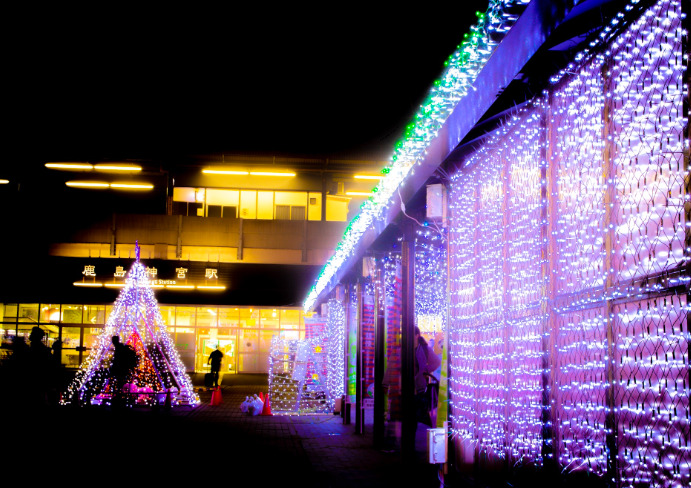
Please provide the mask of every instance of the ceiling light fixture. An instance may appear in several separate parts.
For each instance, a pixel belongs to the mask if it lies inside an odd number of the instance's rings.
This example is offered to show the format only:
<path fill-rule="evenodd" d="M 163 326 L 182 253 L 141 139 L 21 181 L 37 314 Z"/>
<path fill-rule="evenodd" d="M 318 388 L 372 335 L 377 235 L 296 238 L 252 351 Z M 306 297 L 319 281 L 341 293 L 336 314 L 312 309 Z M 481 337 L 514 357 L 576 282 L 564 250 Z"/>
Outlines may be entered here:
<path fill-rule="evenodd" d="M 110 184 L 106 182 L 94 181 L 68 181 L 64 184 L 69 187 L 81 188 L 104 189 L 109 188 Z"/>
<path fill-rule="evenodd" d="M 126 183 L 128 182 L 111 183 L 100 181 L 92 181 L 73 180 L 65 182 L 66 186 L 75 188 L 96 189 L 105 189 L 109 188 L 121 190 L 150 190 L 154 188 L 153 184 L 145 183 Z"/>
<path fill-rule="evenodd" d="M 357 174 L 353 176 L 354 179 L 371 180 L 379 180 L 383 179 L 386 175 L 371 175 Z"/>
<path fill-rule="evenodd" d="M 86 171 L 93 170 L 94 166 L 90 163 L 72 162 L 54 162 L 50 163 L 45 163 L 45 167 L 51 169 L 81 170 Z"/>
<path fill-rule="evenodd" d="M 110 187 L 115 189 L 138 190 L 149 190 L 154 188 L 153 184 L 145 183 L 110 183 Z"/>
<path fill-rule="evenodd" d="M 98 171 L 107 171 L 130 172 L 137 172 L 142 170 L 142 167 L 134 164 L 126 163 L 103 163 L 94 165 L 94 169 Z"/>
<path fill-rule="evenodd" d="M 288 177 L 292 177 L 296 176 L 296 174 L 292 172 L 268 172 L 258 171 L 256 172 L 252 171 L 251 170 L 250 175 L 255 176 L 273 176 Z"/>
<path fill-rule="evenodd" d="M 233 175 L 242 175 L 246 176 L 249 175 L 249 171 L 234 170 L 212 169 L 204 169 L 203 168 L 202 173 L 206 174 L 210 174 Z"/>

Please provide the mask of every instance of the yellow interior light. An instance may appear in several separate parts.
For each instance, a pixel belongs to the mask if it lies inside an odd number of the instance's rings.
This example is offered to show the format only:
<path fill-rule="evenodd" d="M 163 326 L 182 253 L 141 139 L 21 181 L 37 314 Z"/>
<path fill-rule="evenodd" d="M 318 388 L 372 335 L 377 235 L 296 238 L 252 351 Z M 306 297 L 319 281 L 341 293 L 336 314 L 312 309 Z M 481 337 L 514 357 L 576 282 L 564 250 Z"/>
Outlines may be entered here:
<path fill-rule="evenodd" d="M 79 170 L 84 170 L 88 171 L 93 169 L 94 167 L 91 163 L 71 162 L 52 162 L 50 163 L 46 163 L 44 167 L 51 169 Z"/>
<path fill-rule="evenodd" d="M 137 172 L 142 170 L 142 167 L 134 164 L 124 163 L 102 163 L 94 165 L 94 169 L 98 171 L 107 171 L 130 172 Z"/>
<path fill-rule="evenodd" d="M 373 175 L 355 174 L 357 175 L 353 175 L 354 179 L 371 180 L 380 180 L 384 178 L 384 175 Z"/>
<path fill-rule="evenodd" d="M 199 285 L 198 284 L 197 289 L 210 290 L 225 290 L 227 286 L 217 285 Z"/>
<path fill-rule="evenodd" d="M 83 188 L 104 189 L 110 187 L 109 183 L 100 181 L 78 181 L 68 181 L 65 183 L 67 187 Z"/>
<path fill-rule="evenodd" d="M 345 193 L 347 194 L 345 195 L 352 196 L 370 196 L 373 194 L 370 192 L 363 192 L 353 191 L 349 191 Z"/>
<path fill-rule="evenodd" d="M 193 285 L 165 285 L 166 288 L 173 289 L 193 289 L 196 287 Z"/>
<path fill-rule="evenodd" d="M 103 287 L 103 284 L 101 283 L 97 283 L 79 282 L 74 282 L 73 284 L 74 286 L 91 287 Z"/>
<path fill-rule="evenodd" d="M 105 283 L 104 285 L 105 287 L 114 288 L 121 288 L 125 286 L 125 284 L 123 283 Z"/>
<path fill-rule="evenodd" d="M 0 179 L 0 184 L 8 184 L 9 182 L 9 180 L 5 179 Z"/>
<path fill-rule="evenodd" d="M 238 170 L 214 169 L 204 169 L 203 168 L 202 173 L 206 174 L 210 174 L 233 175 L 246 175 L 244 176 L 251 174 L 247 171 Z"/>
<path fill-rule="evenodd" d="M 250 174 L 252 176 L 269 176 L 290 177 L 294 177 L 296 174 L 292 172 L 274 172 L 256 171 L 251 171 Z"/>

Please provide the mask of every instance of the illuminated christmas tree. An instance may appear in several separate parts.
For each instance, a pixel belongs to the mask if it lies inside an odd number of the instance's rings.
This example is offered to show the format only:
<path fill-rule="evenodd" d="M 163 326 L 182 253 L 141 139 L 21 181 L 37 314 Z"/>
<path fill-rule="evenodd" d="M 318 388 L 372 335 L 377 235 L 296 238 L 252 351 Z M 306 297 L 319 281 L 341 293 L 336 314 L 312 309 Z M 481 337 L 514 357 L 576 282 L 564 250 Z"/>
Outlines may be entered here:
<path fill-rule="evenodd" d="M 120 342 L 134 348 L 138 357 L 137 365 L 127 377 L 121 393 L 128 405 L 185 404 L 194 406 L 199 404 L 198 395 L 194 392 L 191 380 L 178 354 L 171 337 L 168 333 L 152 290 L 146 268 L 140 261 L 138 242 L 136 248 L 136 260 L 127 275 L 125 286 L 120 293 L 104 328 L 90 354 L 64 395 L 63 404 L 109 404 L 113 401 L 115 380 L 111 372 L 114 349 L 112 337 L 118 335 Z"/>

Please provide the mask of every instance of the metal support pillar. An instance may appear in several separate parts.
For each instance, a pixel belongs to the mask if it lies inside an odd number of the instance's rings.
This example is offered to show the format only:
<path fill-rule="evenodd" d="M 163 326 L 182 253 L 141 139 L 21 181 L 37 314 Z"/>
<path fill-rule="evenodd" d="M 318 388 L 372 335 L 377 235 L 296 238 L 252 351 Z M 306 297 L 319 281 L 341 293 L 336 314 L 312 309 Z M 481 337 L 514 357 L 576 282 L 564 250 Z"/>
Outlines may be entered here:
<path fill-rule="evenodd" d="M 402 421 L 401 447 L 403 459 L 408 460 L 413 459 L 415 454 L 415 437 L 417 426 L 415 399 L 414 368 L 414 330 L 415 324 L 414 301 L 414 232 L 413 227 L 407 224 L 403 242 L 401 243 L 402 257 L 402 315 L 401 319 L 402 347 L 401 353 Z"/>
<path fill-rule="evenodd" d="M 358 307 L 357 316 L 357 342 L 356 365 L 356 391 L 355 414 L 356 418 L 355 423 L 355 432 L 358 434 L 364 434 L 364 418 L 363 401 L 363 374 L 362 355 L 363 333 L 362 320 L 363 322 L 363 287 L 360 279 L 358 281 L 356 290 Z"/>
<path fill-rule="evenodd" d="M 384 314 L 384 303 L 385 299 L 383 291 L 386 288 L 382 282 L 382 276 L 381 267 L 377 266 L 375 274 L 376 279 L 374 307 L 375 327 L 375 365 L 374 373 L 375 377 L 374 390 L 374 401 L 373 436 L 374 446 L 378 448 L 382 447 L 384 443 L 385 415 L 385 406 L 386 396 L 383 385 L 385 368 L 385 354 L 386 326 Z"/>

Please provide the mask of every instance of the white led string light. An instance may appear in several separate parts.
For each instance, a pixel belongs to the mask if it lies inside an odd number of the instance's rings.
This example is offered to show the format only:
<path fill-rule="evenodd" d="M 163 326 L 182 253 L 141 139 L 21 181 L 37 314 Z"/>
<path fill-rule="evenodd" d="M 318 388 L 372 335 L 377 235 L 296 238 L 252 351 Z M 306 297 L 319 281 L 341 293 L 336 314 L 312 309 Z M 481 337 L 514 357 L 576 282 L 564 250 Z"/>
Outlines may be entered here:
<path fill-rule="evenodd" d="M 345 364 L 345 352 L 344 348 L 345 340 L 345 309 L 342 302 L 335 299 L 328 300 L 328 314 L 326 322 L 326 332 L 327 356 L 328 360 L 327 369 L 327 383 L 331 404 L 345 393 L 344 386 Z"/>
<path fill-rule="evenodd" d="M 468 159 L 452 179 L 450 198 L 450 380 L 452 433 L 460 449 L 478 456 L 541 464 L 543 455 L 556 457 L 564 472 L 587 470 L 599 476 L 612 475 L 623 486 L 688 486 L 690 478 L 688 343 L 688 258 L 684 205 L 690 201 L 683 187 L 689 176 L 682 160 L 689 147 L 683 131 L 687 121 L 682 101 L 688 89 L 682 82 L 688 59 L 682 51 L 681 2 L 661 0 L 626 27 L 623 14 L 616 17 L 594 45 L 554 80 L 560 84 L 516 113 Z M 542 421 L 544 378 L 551 378 L 552 423 Z M 544 116 L 553 136 L 547 137 L 538 119 Z M 553 359 L 552 369 L 543 369 L 547 351 Z M 552 185 L 544 198 L 539 190 L 543 183 Z M 618 452 L 609 452 L 608 439 L 614 439 Z M 612 126 L 606 127 L 603 113 L 610 113 Z M 608 471 L 615 456 L 617 472 Z M 602 168 L 611 161 L 612 175 Z M 687 286 L 680 296 L 674 289 Z M 614 330 L 610 345 L 607 329 Z"/>
<path fill-rule="evenodd" d="M 179 403 L 195 406 L 200 403 L 189 376 L 163 320 L 149 280 L 146 268 L 139 260 L 139 249 L 137 244 L 137 258 L 127 275 L 125 287 L 121 290 L 104 327 L 89 355 L 65 393 L 63 404 L 75 402 L 100 404 L 110 402 L 112 395 L 112 379 L 108 373 L 113 353 L 112 336 L 119 335 L 122 343 L 129 343 L 137 351 L 139 362 L 130 384 L 126 385 L 134 401 L 148 405 L 165 401 L 166 392 L 170 394 L 171 404 Z"/>
<path fill-rule="evenodd" d="M 491 0 L 487 12 L 478 16 L 478 23 L 472 27 L 457 51 L 448 58 L 444 72 L 439 80 L 435 82 L 425 101 L 404 134 L 404 139 L 396 144 L 390 164 L 383 172 L 386 176 L 373 190 L 373 194 L 361 207 L 361 211 L 349 224 L 341 241 L 337 246 L 334 254 L 325 265 L 303 304 L 305 311 L 311 310 L 320 295 L 327 287 L 335 275 L 352 254 L 366 231 L 376 220 L 380 219 L 392 202 L 392 197 L 408 175 L 413 173 L 415 165 L 423 160 L 428 146 L 461 99 L 474 90 L 473 83 L 503 36 L 518 17 L 507 12 L 528 4 L 530 0 Z"/>

